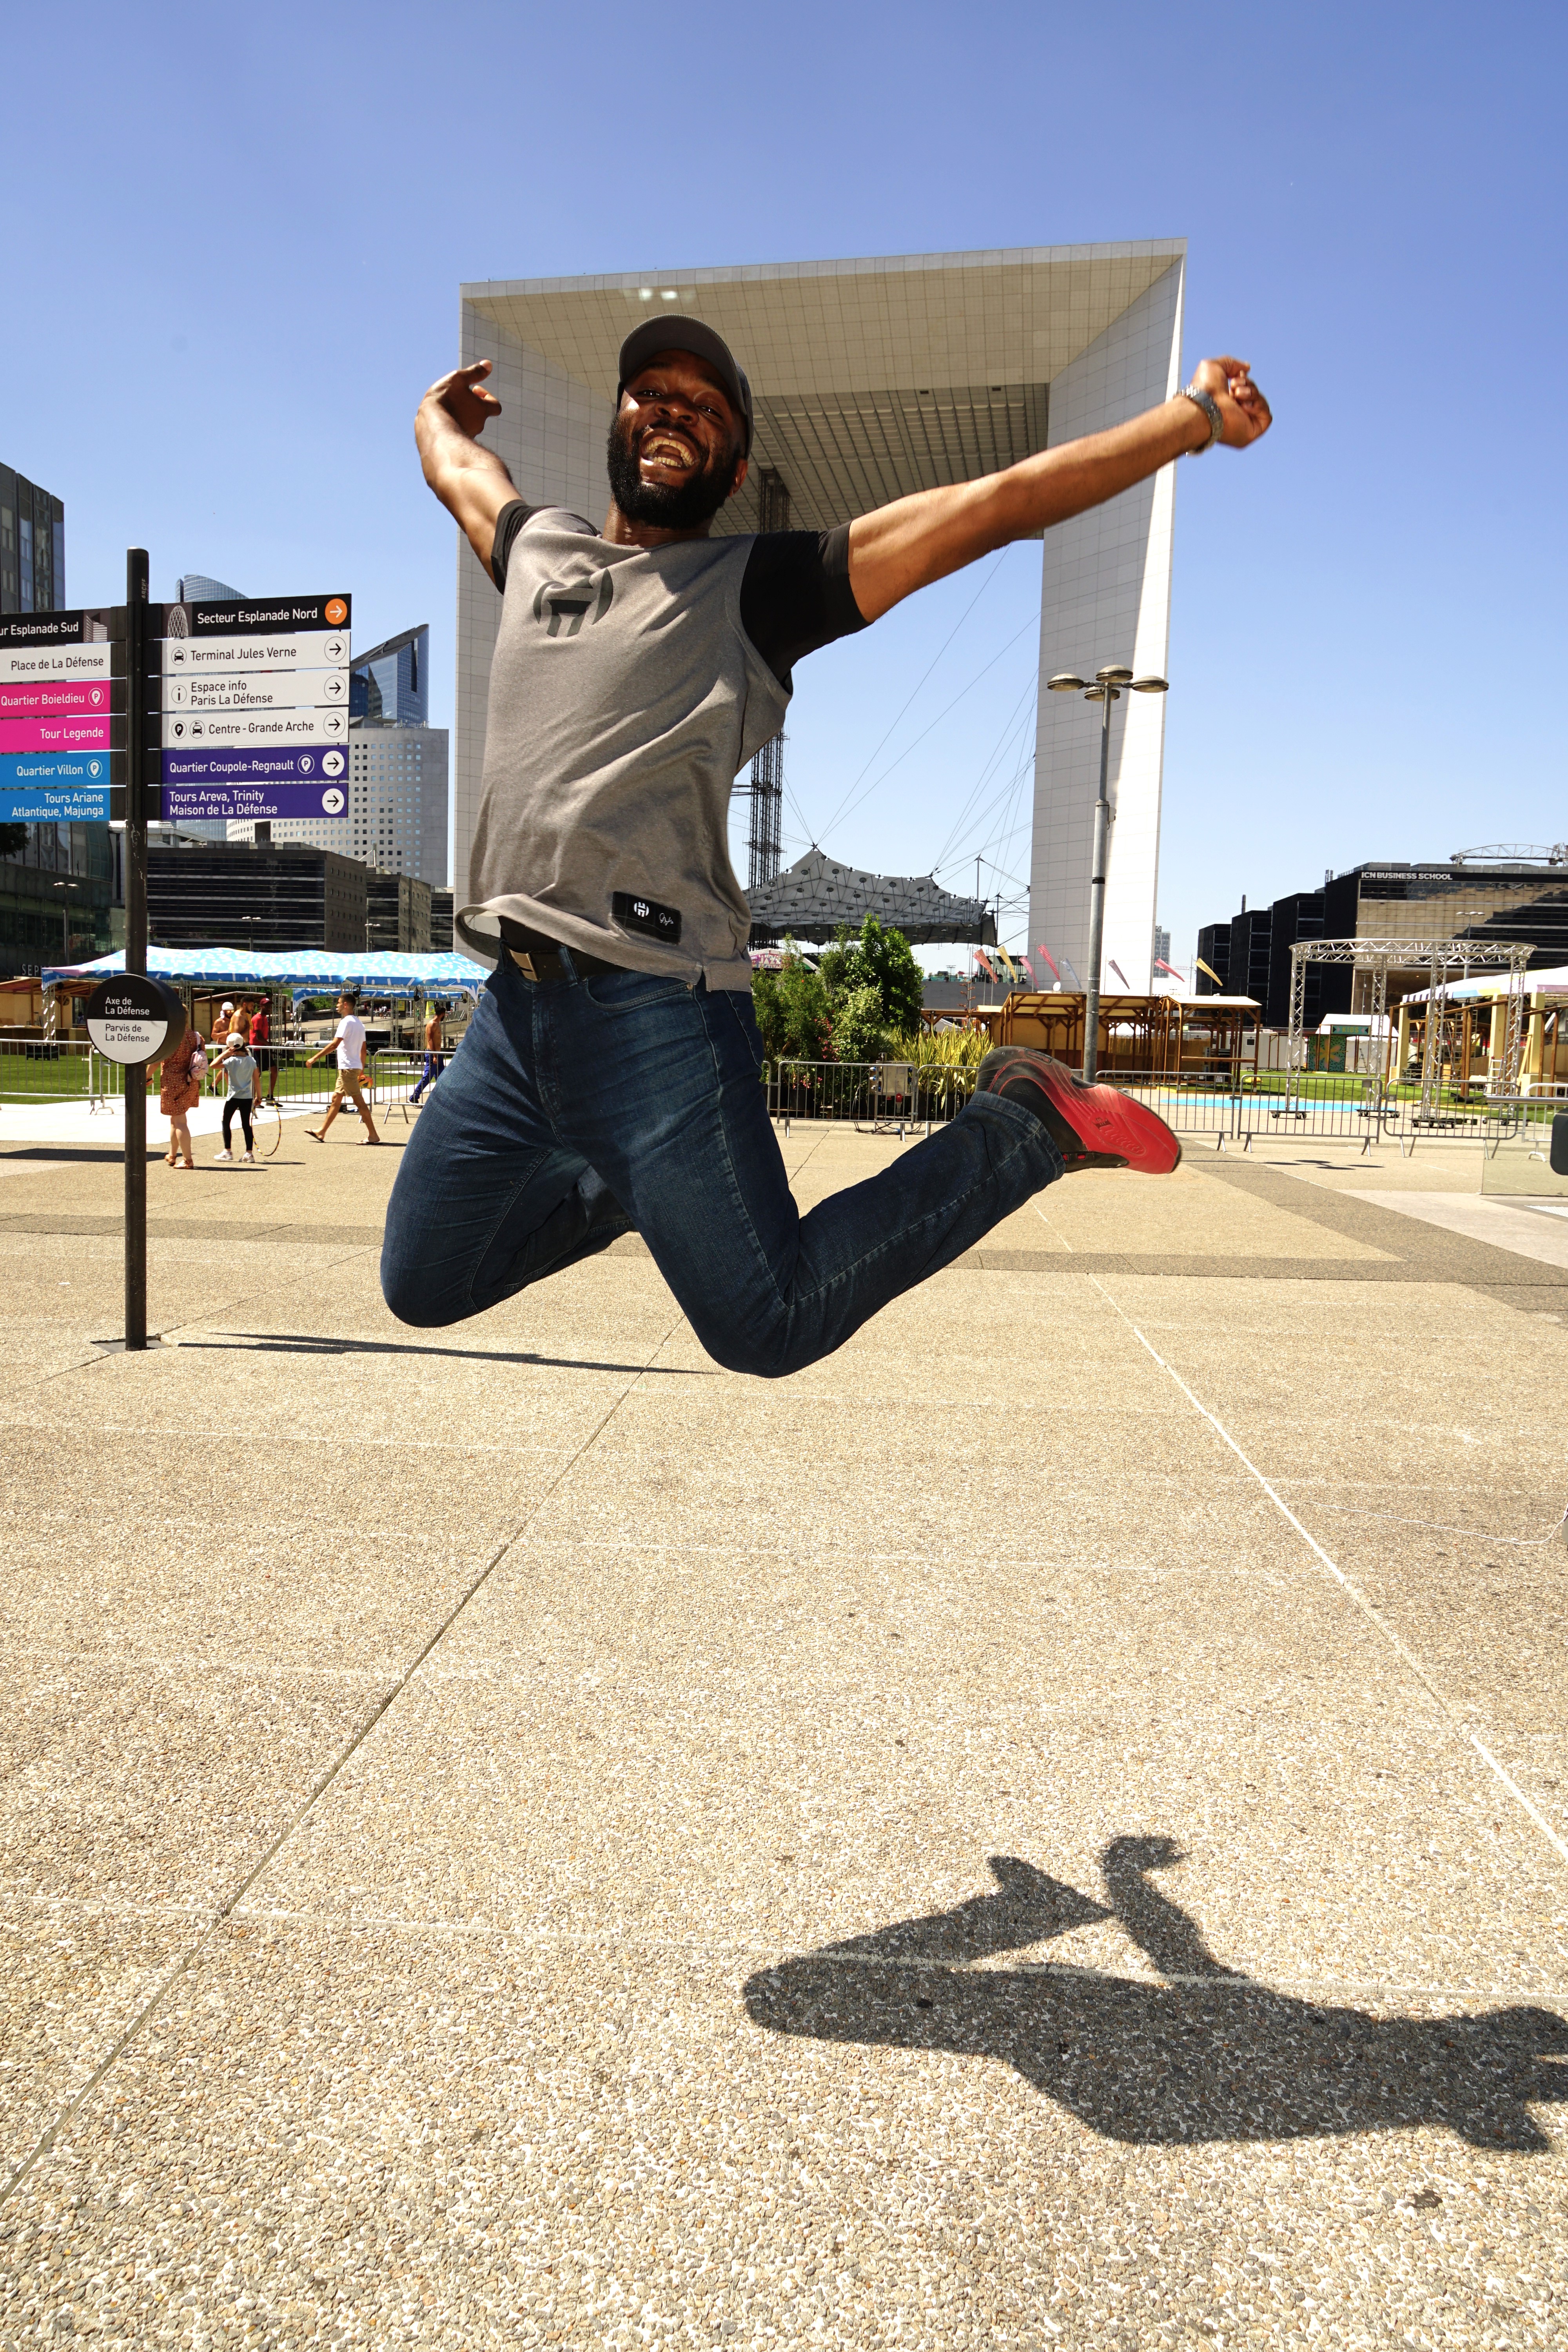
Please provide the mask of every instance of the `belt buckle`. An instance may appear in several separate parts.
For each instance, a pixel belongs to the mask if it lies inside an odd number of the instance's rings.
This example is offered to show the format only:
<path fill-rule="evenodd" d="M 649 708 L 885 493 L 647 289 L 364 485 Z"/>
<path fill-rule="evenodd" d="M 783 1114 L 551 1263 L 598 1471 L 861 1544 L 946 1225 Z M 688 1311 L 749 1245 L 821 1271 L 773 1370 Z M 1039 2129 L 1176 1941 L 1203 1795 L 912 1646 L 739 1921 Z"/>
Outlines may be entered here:
<path fill-rule="evenodd" d="M 526 978 L 536 982 L 540 979 L 535 970 L 531 955 L 527 952 L 509 949 L 508 952 L 514 964 Z"/>

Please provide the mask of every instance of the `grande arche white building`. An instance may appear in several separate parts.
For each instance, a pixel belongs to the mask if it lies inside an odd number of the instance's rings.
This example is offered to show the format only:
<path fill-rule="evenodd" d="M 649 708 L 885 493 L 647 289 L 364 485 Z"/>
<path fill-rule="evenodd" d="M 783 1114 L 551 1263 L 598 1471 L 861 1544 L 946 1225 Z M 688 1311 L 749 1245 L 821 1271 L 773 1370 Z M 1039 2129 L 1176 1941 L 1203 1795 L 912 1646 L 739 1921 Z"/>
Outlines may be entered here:
<path fill-rule="evenodd" d="M 604 451 L 616 389 L 618 347 L 629 329 L 658 306 L 707 320 L 728 341 L 752 381 L 756 414 L 750 479 L 714 527 L 746 533 L 784 518 L 793 528 L 826 529 L 911 490 L 974 477 L 1137 414 L 1179 388 L 1185 240 L 1162 241 L 476 283 L 461 289 L 461 359 L 489 359 L 503 415 L 486 429 L 526 500 L 571 507 L 597 522 L 608 500 Z M 1175 469 L 1172 465 L 1100 509 L 1043 535 L 1040 676 L 1118 663 L 1166 674 Z M 1039 942 L 1087 979 L 1092 815 L 1099 773 L 1099 717 L 1079 697 L 1039 695 L 1031 863 L 1030 951 Z M 1158 871 L 1164 698 L 1125 697 L 1114 712 L 1110 774 L 1115 820 L 1107 887 L 1103 981 L 1141 992 L 1150 987 Z M 497 592 L 459 540 L 453 883 L 463 906 L 483 766 L 488 681 L 500 611 Z"/>

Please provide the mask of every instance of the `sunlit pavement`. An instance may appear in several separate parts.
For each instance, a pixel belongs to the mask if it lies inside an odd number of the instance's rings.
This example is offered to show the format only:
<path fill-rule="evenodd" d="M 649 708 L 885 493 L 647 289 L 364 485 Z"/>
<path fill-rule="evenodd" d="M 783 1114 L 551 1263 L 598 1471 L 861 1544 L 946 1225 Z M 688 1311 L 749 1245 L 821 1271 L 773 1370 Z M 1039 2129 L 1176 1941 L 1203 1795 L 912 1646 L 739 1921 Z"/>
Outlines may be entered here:
<path fill-rule="evenodd" d="M 637 1241 L 447 1333 L 395 1326 L 375 1281 L 381 1217 L 406 1124 L 368 1152 L 346 1117 L 319 1150 L 292 1123 L 262 1167 L 149 1168 L 151 1350 L 119 1355 L 121 1170 L 100 1137 L 26 1136 L 0 1118 L 7 1550 L 0 1869 L 6 1950 L 0 2344 L 137 2345 L 1231 2345 L 1561 2346 L 1565 2335 L 1563 2103 L 1568 2095 L 1568 1552 L 1561 1540 L 1568 1274 L 1552 1219 L 1475 1223 L 1479 1164 L 1463 1146 L 1372 1162 L 1333 1147 L 1192 1156 L 1171 1180 L 1068 1179 L 815 1370 L 777 1386 L 731 1377 L 704 1357 Z M 882 1164 L 897 1143 L 796 1126 L 785 1150 L 803 1206 Z"/>

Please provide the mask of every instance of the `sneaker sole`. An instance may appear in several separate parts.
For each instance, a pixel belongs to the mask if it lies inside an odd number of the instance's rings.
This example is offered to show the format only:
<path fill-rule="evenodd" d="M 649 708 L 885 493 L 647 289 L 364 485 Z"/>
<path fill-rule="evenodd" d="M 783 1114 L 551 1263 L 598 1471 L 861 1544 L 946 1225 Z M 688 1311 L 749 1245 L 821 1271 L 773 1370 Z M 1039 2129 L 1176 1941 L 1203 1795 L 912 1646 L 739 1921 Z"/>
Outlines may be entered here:
<path fill-rule="evenodd" d="M 1084 1082 L 1064 1066 L 1035 1049 L 1021 1048 L 999 1057 L 993 1070 L 982 1066 L 982 1081 L 994 1090 L 1014 1076 L 1029 1076 L 1089 1152 L 1118 1155 L 1137 1172 L 1158 1174 L 1171 1173 L 1182 1160 L 1180 1140 L 1156 1113 L 1110 1085 Z"/>

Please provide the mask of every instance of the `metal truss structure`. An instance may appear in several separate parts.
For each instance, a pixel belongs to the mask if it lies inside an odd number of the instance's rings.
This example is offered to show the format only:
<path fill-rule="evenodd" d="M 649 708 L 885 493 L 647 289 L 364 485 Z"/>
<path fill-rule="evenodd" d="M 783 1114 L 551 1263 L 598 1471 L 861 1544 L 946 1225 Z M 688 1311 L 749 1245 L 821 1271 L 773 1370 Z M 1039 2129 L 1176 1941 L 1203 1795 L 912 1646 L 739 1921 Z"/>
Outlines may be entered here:
<path fill-rule="evenodd" d="M 776 880 L 782 863 L 783 732 L 761 747 L 751 764 L 751 822 L 748 844 L 749 860 L 748 887 L 752 891 Z M 765 467 L 760 472 L 760 530 L 765 532 L 788 530 L 790 524 L 790 498 L 786 484 L 778 471 Z"/>
<path fill-rule="evenodd" d="M 1528 943 L 1447 939 L 1441 940 L 1357 938 L 1298 940 L 1292 947 L 1287 1092 L 1287 1104 L 1293 1104 L 1299 1075 L 1306 1060 L 1304 1009 L 1307 968 L 1310 963 L 1347 965 L 1372 974 L 1371 1034 L 1374 1044 L 1386 1013 L 1389 969 L 1407 971 L 1425 965 L 1428 974 L 1418 1125 L 1434 1121 L 1440 1116 L 1444 1036 L 1450 980 L 1479 969 L 1507 969 L 1509 978 L 1503 1063 L 1499 1090 L 1505 1097 L 1517 1091 L 1523 1043 L 1520 1015 L 1525 994 L 1524 982 L 1531 950 Z M 1366 1078 L 1369 1139 L 1381 1114 L 1389 1082 L 1387 1032 L 1375 1071 Z"/>

